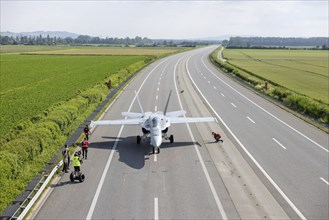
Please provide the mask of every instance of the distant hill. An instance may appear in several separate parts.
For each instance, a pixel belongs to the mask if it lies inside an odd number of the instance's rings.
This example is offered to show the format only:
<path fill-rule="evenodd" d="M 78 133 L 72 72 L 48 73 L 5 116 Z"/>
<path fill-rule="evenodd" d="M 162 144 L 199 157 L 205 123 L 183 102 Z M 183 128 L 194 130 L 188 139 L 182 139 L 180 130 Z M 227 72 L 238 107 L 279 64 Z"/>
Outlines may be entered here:
<path fill-rule="evenodd" d="M 6 31 L 7 32 L 0 32 L 0 35 L 3 36 L 15 37 L 18 36 L 38 36 L 47 37 L 48 34 L 49 36 L 50 37 L 56 37 L 65 38 L 67 37 L 76 38 L 80 35 L 79 34 L 63 31 L 42 31 L 26 32 L 22 32 L 18 33 Z"/>

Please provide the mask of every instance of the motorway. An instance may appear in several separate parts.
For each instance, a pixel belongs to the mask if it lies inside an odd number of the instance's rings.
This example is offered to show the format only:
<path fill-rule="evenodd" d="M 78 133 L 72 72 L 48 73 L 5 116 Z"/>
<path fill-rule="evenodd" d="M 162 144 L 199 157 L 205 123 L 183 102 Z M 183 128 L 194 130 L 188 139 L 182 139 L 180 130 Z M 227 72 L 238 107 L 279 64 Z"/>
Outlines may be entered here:
<path fill-rule="evenodd" d="M 62 174 L 57 183 L 51 184 L 49 196 L 42 203 L 34 218 L 39 219 L 260 219 L 268 218 L 273 219 L 328 219 L 328 135 L 256 95 L 219 72 L 208 60 L 208 56 L 217 46 L 210 46 L 163 58 L 147 67 L 137 75 L 110 106 L 102 119 L 122 119 L 121 112 L 126 111 L 140 112 L 134 92 L 138 91 L 144 111 L 163 111 L 170 90 L 173 91 L 167 111 L 185 109 L 188 116 L 200 117 L 213 115 L 218 118 L 220 124 L 208 123 L 170 126 L 168 134 L 174 134 L 176 140 L 172 145 L 164 140 L 160 154 L 151 154 L 151 146 L 147 143 L 136 145 L 136 136 L 142 134 L 139 126 L 126 126 L 96 127 L 91 137 L 88 159 L 83 162 L 82 169 L 86 176 L 85 183 L 71 183 L 68 174 Z M 214 143 L 211 136 L 213 130 L 221 132 L 224 139 L 224 144 Z"/>

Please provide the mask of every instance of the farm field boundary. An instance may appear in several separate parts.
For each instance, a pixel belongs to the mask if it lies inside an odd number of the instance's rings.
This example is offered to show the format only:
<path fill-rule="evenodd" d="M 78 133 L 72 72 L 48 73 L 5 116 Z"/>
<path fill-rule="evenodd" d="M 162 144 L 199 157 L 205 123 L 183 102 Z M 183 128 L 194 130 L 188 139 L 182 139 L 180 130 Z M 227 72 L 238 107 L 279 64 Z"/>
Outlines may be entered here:
<path fill-rule="evenodd" d="M 328 91 L 328 82 L 329 76 L 322 72 L 318 73 L 319 78 L 315 83 L 319 83 L 318 93 L 322 93 L 323 95 L 318 94 L 316 97 L 324 97 L 324 101 L 318 99 L 312 98 L 294 90 L 290 89 L 290 84 L 282 85 L 275 78 L 271 78 L 267 75 L 257 73 L 262 70 L 260 69 L 256 72 L 232 63 L 228 58 L 227 62 L 223 62 L 218 59 L 218 52 L 221 48 L 217 48 L 210 56 L 212 62 L 231 77 L 232 77 L 244 85 L 252 89 L 264 97 L 288 110 L 312 124 L 328 133 L 329 119 L 329 107 L 327 97 L 322 90 Z M 308 86 L 310 86 L 309 78 L 305 77 L 304 82 L 306 87 L 302 90 L 306 92 Z M 290 78 L 287 76 L 287 81 L 293 82 L 294 77 Z M 308 66 L 312 65 L 312 61 L 310 59 Z M 308 68 L 306 71 L 315 72 Z M 323 63 L 322 66 L 325 66 L 329 64 Z M 274 67 L 271 64 L 269 68 L 270 69 Z M 314 74 L 310 73 L 308 74 L 312 75 L 314 78 Z M 327 78 L 327 80 L 323 80 L 322 78 Z M 256 62 L 260 62 L 256 58 Z M 267 74 L 267 69 L 265 71 Z M 263 68 L 262 72 L 264 72 Z"/>

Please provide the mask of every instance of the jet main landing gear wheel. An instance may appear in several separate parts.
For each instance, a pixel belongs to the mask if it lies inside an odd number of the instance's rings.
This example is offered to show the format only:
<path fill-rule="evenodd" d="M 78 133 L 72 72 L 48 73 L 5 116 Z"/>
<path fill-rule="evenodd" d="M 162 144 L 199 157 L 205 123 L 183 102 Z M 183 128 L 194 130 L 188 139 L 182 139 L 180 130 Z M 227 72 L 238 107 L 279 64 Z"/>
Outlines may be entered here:
<path fill-rule="evenodd" d="M 174 142 L 174 136 L 172 135 L 170 135 L 169 139 L 171 144 L 172 143 Z"/>

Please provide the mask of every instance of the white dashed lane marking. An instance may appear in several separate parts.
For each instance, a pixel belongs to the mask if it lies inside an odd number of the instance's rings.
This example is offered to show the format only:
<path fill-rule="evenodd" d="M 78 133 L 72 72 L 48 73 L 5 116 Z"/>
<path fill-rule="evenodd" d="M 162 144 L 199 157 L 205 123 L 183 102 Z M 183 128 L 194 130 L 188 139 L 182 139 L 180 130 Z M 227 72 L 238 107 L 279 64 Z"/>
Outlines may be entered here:
<path fill-rule="evenodd" d="M 247 119 L 251 121 L 251 122 L 255 124 L 255 122 L 248 116 L 247 115 Z"/>
<path fill-rule="evenodd" d="M 280 146 L 284 149 L 286 150 L 286 147 L 285 147 L 278 141 L 274 138 L 272 138 L 273 140 L 274 141 Z"/>
<path fill-rule="evenodd" d="M 158 220 L 159 218 L 159 214 L 158 211 L 159 213 L 158 206 L 158 199 L 156 196 L 154 199 L 154 220 Z"/>
<path fill-rule="evenodd" d="M 320 177 L 321 180 L 328 185 L 329 185 L 329 182 L 327 181 L 322 177 Z"/>
<path fill-rule="evenodd" d="M 231 103 L 232 106 L 236 108 L 238 107 L 233 103 Z"/>

